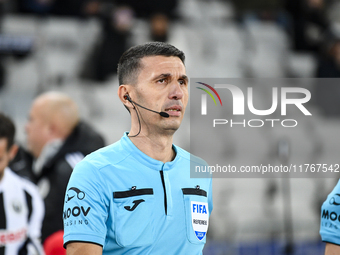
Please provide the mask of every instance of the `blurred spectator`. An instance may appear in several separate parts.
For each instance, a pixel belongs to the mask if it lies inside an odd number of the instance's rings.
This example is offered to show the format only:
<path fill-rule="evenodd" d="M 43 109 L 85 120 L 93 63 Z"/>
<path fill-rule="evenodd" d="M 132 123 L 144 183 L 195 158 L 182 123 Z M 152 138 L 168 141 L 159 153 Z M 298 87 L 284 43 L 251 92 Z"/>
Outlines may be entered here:
<path fill-rule="evenodd" d="M 150 25 L 150 32 L 149 36 L 150 40 L 166 42 L 168 39 L 168 33 L 169 23 L 172 18 L 175 18 L 174 11 L 177 6 L 177 0 L 146 0 L 142 1 L 136 0 L 89 0 L 84 6 L 84 14 L 88 16 L 95 15 L 101 19 L 103 28 L 103 37 L 97 48 L 89 59 L 81 77 L 102 81 L 106 80 L 109 75 L 116 74 L 118 61 L 123 52 L 131 45 L 127 45 L 131 29 L 133 25 L 134 18 L 139 18 L 148 20 Z"/>
<path fill-rule="evenodd" d="M 159 41 L 166 42 L 168 39 L 168 31 L 169 23 L 171 19 L 177 18 L 175 11 L 178 4 L 178 0 L 147 0 L 143 1 L 135 0 L 127 0 L 129 1 L 121 0 L 116 1 L 121 4 L 126 4 L 131 7 L 134 11 L 137 18 L 141 18 L 149 20 L 150 24 L 150 39 L 153 41 Z"/>
<path fill-rule="evenodd" d="M 14 143 L 15 129 L 13 122 L 0 112 L 0 238 L 0 254 L 18 255 L 23 254 L 43 254 L 42 246 L 40 241 L 42 220 L 44 216 L 44 207 L 43 202 L 38 192 L 37 187 L 30 182 L 16 175 L 8 166 L 9 162 L 14 158 L 18 148 Z"/>
<path fill-rule="evenodd" d="M 329 33 L 324 42 L 323 47 L 318 57 L 317 63 L 317 67 L 315 76 L 318 78 L 340 78 L 340 38 L 333 33 Z M 339 102 L 340 87 L 336 80 L 328 79 L 327 84 L 324 79 L 316 79 L 314 86 L 315 93 L 314 100 L 316 104 L 319 108 L 324 116 L 329 117 L 333 117 L 340 118 L 340 100 Z"/>
<path fill-rule="evenodd" d="M 276 21 L 282 8 L 282 1 L 280 0 L 259 0 L 255 1 L 245 0 L 231 0 L 232 3 L 235 8 L 237 20 L 242 21 L 246 19 L 251 19 L 253 18 L 261 20 L 267 20 Z"/>
<path fill-rule="evenodd" d="M 340 38 L 336 36 L 332 35 L 327 37 L 323 50 L 322 50 L 318 60 L 318 64 L 316 73 L 316 77 L 319 78 L 339 78 L 340 76 Z"/>
<path fill-rule="evenodd" d="M 109 2 L 99 1 L 89 1 L 84 9 L 85 15 L 92 16 L 90 15 L 95 15 L 101 20 L 103 35 L 97 46 L 87 60 L 81 76 L 83 78 L 92 79 L 98 81 L 105 81 L 108 77 L 108 76 L 116 73 L 117 65 L 120 57 L 127 47 L 127 43 L 133 22 L 133 10 L 128 6 L 123 5 L 121 6 L 116 6 Z"/>
<path fill-rule="evenodd" d="M 329 28 L 329 22 L 326 15 L 326 0 L 286 0 L 286 11 L 290 14 L 291 20 L 291 32 L 293 43 L 293 48 L 298 51 L 308 51 L 315 52 L 319 51 L 322 41 L 324 32 Z"/>
<path fill-rule="evenodd" d="M 49 236 L 59 230 L 63 230 L 63 222 L 62 224 L 64 196 L 67 184 L 71 173 L 74 167 L 83 157 L 91 152 L 104 146 L 104 141 L 101 135 L 96 132 L 86 124 L 79 120 L 78 109 L 76 104 L 70 97 L 65 94 L 57 92 L 47 92 L 37 97 L 34 101 L 31 108 L 28 122 L 26 126 L 28 153 L 22 149 L 18 154 L 16 160 L 12 163 L 12 167 L 20 174 L 29 177 L 39 186 L 39 190 L 45 201 L 45 217 L 43 222 L 42 233 L 43 242 Z M 28 166 L 29 172 L 22 168 Z"/>

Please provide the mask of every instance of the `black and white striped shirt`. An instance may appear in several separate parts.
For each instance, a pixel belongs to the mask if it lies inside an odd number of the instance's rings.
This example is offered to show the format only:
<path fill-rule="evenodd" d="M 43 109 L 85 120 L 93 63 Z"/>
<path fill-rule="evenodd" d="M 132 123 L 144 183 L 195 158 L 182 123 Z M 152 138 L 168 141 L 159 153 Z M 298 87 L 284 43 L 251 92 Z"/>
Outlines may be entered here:
<path fill-rule="evenodd" d="M 44 205 L 42 200 L 35 185 L 25 179 L 18 176 L 8 168 L 4 169 L 4 175 L 0 183 L 0 255 L 15 255 L 19 254 L 19 251 L 28 250 L 21 254 L 44 254 L 39 239 L 41 235 L 41 227 L 44 214 Z"/>

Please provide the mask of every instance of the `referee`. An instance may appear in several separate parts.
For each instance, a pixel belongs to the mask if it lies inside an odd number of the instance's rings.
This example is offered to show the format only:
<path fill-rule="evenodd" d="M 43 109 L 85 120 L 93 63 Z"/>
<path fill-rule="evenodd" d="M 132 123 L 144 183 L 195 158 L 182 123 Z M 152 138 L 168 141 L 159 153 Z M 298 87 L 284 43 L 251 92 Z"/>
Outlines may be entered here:
<path fill-rule="evenodd" d="M 14 143 L 15 129 L 13 122 L 0 112 L 0 255 L 40 255 L 44 254 L 40 241 L 42 221 L 44 216 L 44 205 L 42 200 L 35 185 L 27 180 L 20 177 L 16 174 L 8 167 L 9 161 L 13 159 L 17 151 L 17 147 Z"/>
<path fill-rule="evenodd" d="M 202 165 L 207 163 L 173 144 L 173 135 L 180 125 L 188 102 L 188 81 L 184 64 L 185 54 L 173 46 L 165 43 L 154 42 L 129 48 L 122 56 L 118 65 L 118 75 L 119 81 L 118 96 L 131 115 L 131 129 L 117 142 L 89 155 L 75 167 L 67 187 L 64 206 L 64 244 L 68 255 L 127 254 L 158 254 L 176 255 L 201 254 L 205 243 L 209 216 L 212 210 L 212 179 L 190 179 L 190 163 Z"/>

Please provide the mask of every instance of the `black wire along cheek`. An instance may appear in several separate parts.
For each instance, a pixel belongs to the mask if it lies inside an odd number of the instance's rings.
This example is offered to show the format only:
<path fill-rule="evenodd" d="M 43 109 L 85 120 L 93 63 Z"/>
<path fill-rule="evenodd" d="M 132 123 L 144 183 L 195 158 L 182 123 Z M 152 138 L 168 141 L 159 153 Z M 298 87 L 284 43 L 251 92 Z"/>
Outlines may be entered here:
<path fill-rule="evenodd" d="M 136 112 L 138 120 L 139 126 L 139 130 L 137 134 L 132 136 L 128 135 L 128 137 L 135 137 L 139 135 L 141 131 L 141 123 L 138 111 L 137 110 L 137 109 L 132 101 L 128 95 L 124 96 L 124 98 L 127 97 L 126 99 L 133 105 L 134 109 Z"/>

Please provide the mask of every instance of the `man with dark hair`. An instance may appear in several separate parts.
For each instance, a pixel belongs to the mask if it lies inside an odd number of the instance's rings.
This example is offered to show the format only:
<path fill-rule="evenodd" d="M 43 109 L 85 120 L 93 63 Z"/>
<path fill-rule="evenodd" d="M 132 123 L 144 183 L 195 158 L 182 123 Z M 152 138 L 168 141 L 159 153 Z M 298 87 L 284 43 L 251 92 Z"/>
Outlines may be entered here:
<path fill-rule="evenodd" d="M 188 102 L 188 83 L 184 63 L 184 54 L 173 46 L 165 43 L 153 42 L 131 48 L 122 55 L 118 68 L 119 81 L 118 96 L 131 113 L 131 127 L 118 142 L 92 153 L 76 166 L 71 176 L 66 192 L 64 208 L 64 244 L 68 255 L 127 254 L 165 254 L 169 255 L 188 254 L 201 254 L 205 243 L 209 216 L 212 209 L 212 179 L 190 179 L 190 164 L 207 165 L 203 160 L 193 156 L 173 143 L 173 135 L 180 125 Z"/>
<path fill-rule="evenodd" d="M 174 57 L 178 57 L 184 65 L 185 59 L 185 54 L 173 46 L 169 44 L 165 44 L 158 42 L 154 42 L 154 43 L 141 46 L 137 46 L 129 49 L 121 56 L 118 66 L 118 73 L 119 85 L 127 84 L 131 83 L 132 84 L 136 84 L 139 73 L 143 66 L 141 59 L 145 57 L 157 56 Z"/>
<path fill-rule="evenodd" d="M 44 212 L 44 205 L 36 187 L 28 181 L 16 175 L 8 166 L 9 162 L 13 159 L 17 151 L 17 147 L 14 143 L 15 131 L 15 127 L 12 121 L 0 112 L 0 231 L 1 235 L 0 242 L 0 254 L 8 255 L 27 254 L 43 254 L 42 246 L 40 242 L 41 228 Z"/>

